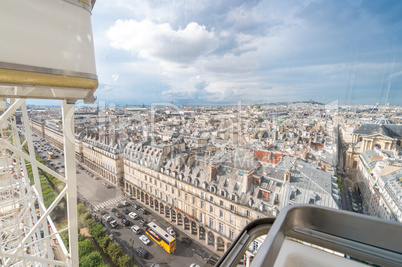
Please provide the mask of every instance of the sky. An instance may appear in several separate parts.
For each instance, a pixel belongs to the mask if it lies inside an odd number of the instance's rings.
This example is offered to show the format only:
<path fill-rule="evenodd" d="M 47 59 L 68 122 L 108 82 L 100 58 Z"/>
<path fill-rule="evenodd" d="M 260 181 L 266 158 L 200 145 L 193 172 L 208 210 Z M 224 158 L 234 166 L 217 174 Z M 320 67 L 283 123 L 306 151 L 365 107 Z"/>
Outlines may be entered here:
<path fill-rule="evenodd" d="M 154 0 L 97 0 L 92 15 L 92 22 L 97 70 L 100 85 L 95 94 L 99 100 L 120 105 L 129 105 L 166 103 L 197 105 L 210 104 L 263 103 L 286 101 L 314 100 L 326 103 L 338 100 L 340 104 L 402 104 L 402 1 L 348 0 L 319 1 L 303 0 L 292 1 L 222 0 Z"/>

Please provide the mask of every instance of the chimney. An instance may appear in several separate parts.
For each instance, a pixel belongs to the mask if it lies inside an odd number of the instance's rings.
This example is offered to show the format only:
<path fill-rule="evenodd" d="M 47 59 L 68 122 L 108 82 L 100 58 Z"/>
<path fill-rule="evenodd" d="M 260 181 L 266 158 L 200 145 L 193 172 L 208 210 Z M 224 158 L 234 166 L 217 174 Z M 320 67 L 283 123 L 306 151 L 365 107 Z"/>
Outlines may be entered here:
<path fill-rule="evenodd" d="M 209 169 L 210 177 L 209 182 L 212 181 L 216 173 L 218 165 L 217 167 L 217 164 L 211 163 L 209 165 Z"/>
<path fill-rule="evenodd" d="M 193 155 L 191 155 L 188 161 L 189 168 L 190 168 L 194 165 L 195 161 L 195 156 Z M 194 154 L 194 152 L 191 153 Z"/>

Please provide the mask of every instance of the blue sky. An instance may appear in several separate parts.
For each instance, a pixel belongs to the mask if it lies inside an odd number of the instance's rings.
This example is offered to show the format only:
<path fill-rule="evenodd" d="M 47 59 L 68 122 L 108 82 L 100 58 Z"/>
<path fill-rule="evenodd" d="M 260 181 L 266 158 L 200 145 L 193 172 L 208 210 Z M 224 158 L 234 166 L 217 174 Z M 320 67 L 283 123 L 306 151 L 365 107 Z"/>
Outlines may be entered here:
<path fill-rule="evenodd" d="M 309 98 L 326 103 L 337 100 L 342 104 L 402 103 L 402 1 L 356 1 L 352 0 L 316 1 L 305 0 L 291 1 L 186 0 L 168 1 L 103 0 L 96 2 L 92 17 L 97 69 L 100 85 L 95 95 L 101 100 L 122 105 L 172 101 L 176 104 L 188 103 L 192 105 L 203 104 L 258 103 L 305 100 Z"/>

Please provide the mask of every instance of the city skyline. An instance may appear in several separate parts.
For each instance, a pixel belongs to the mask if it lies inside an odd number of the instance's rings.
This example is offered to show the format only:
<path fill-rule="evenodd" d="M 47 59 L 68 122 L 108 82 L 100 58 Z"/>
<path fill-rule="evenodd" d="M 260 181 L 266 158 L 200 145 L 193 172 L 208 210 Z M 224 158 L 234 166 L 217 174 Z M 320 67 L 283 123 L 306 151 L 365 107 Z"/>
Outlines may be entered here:
<path fill-rule="evenodd" d="M 178 104 L 203 105 L 213 104 L 262 103 L 303 101 L 312 98 L 319 102 L 327 103 L 337 99 L 340 104 L 397 104 L 401 102 L 400 85 L 402 70 L 400 27 L 402 20 L 398 15 L 402 5 L 394 0 L 378 4 L 365 1 L 329 1 L 323 2 L 309 1 L 286 3 L 262 1 L 243 2 L 238 1 L 191 3 L 187 2 L 135 3 L 128 1 L 98 1 L 93 11 L 93 30 L 99 86 L 96 95 L 100 101 L 108 101 L 120 105 L 147 105 L 157 102 L 173 101 Z"/>

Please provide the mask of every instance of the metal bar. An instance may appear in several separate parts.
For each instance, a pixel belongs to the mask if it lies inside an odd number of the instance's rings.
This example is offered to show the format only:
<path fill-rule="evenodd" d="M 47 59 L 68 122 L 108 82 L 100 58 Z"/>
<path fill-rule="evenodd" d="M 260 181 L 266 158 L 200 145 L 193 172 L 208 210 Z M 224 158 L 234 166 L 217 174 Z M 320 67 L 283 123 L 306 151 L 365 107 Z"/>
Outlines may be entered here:
<path fill-rule="evenodd" d="M 50 213 L 56 206 L 64 196 L 66 194 L 68 187 L 67 185 L 60 193 L 57 197 L 45 212 L 35 225 L 24 238 L 21 242 L 22 244 L 26 243 L 28 239 L 32 237 L 33 232 L 37 230 L 37 229 L 43 221 L 43 220 L 47 219 L 47 217 Z M 15 254 L 23 248 L 19 245 L 17 248 L 16 252 L 12 253 Z"/>
<path fill-rule="evenodd" d="M 77 190 L 76 179 L 75 156 L 75 147 L 74 124 L 74 104 L 68 104 L 66 100 L 62 100 L 62 113 L 64 145 L 65 163 L 65 167 L 67 182 L 67 207 L 69 231 L 69 243 L 70 251 L 69 266 L 79 266 L 78 241 L 78 228 L 77 205 Z"/>
<path fill-rule="evenodd" d="M 4 142 L 5 147 L 10 150 L 14 153 L 30 162 L 32 163 L 30 164 L 35 164 L 48 173 L 61 181 L 61 182 L 66 183 L 67 181 L 67 179 L 63 177 L 49 168 L 30 156 L 23 152 L 19 150 L 13 146 L 6 142 Z"/>
<path fill-rule="evenodd" d="M 398 223 L 355 213 L 310 205 L 291 205 L 282 210 L 265 239 L 256 256 L 253 261 L 252 266 L 273 266 L 280 251 L 285 237 L 291 237 L 354 257 L 369 262 L 380 265 L 389 266 L 402 266 L 402 247 L 400 244 L 400 238 L 402 235 L 402 225 Z"/>
<path fill-rule="evenodd" d="M 9 107 L 0 117 L 0 125 L 2 125 L 7 119 L 11 117 L 12 113 L 13 115 L 17 109 L 23 104 L 25 100 L 23 99 L 18 99 L 16 102 L 12 103 Z"/>

